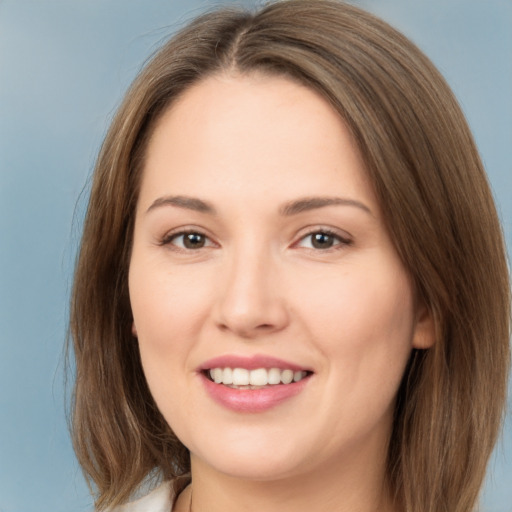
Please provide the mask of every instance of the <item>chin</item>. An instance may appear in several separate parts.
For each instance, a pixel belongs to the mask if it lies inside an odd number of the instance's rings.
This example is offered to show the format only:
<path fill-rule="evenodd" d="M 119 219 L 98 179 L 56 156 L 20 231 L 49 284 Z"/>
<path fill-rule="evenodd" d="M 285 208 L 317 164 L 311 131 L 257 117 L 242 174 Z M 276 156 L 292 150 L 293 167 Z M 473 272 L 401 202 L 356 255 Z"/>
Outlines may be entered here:
<path fill-rule="evenodd" d="M 238 479 L 257 482 L 265 482 L 281 480 L 294 475 L 300 472 L 300 465 L 295 464 L 288 460 L 280 460 L 276 458 L 270 458 L 260 453 L 252 458 L 252 459 L 226 456 L 222 459 L 213 461 L 211 460 L 202 460 L 202 464 L 206 464 L 210 466 L 212 470 L 234 479 Z"/>
<path fill-rule="evenodd" d="M 215 446 L 191 447 L 192 463 L 209 466 L 213 471 L 235 478 L 257 481 L 268 481 L 282 479 L 297 473 L 304 462 L 304 450 L 297 449 L 297 443 L 283 443 L 280 439 L 270 443 L 268 438 L 259 440 L 254 438 L 248 442 L 241 442 L 235 439 L 228 443 L 218 443 L 219 439 L 214 439 Z"/>

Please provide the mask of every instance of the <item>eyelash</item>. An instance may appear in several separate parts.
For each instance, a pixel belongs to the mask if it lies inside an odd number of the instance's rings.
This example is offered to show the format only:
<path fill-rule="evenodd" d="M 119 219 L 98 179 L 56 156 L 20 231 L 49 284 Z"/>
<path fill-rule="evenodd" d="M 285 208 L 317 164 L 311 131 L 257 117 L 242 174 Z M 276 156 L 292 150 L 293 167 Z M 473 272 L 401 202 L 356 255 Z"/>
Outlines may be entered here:
<path fill-rule="evenodd" d="M 337 232 L 333 230 L 326 228 L 318 228 L 314 230 L 309 232 L 300 238 L 294 245 L 299 245 L 303 241 L 313 236 L 318 234 L 325 235 L 331 237 L 335 240 L 334 245 L 330 247 L 322 249 L 313 247 L 307 248 L 313 251 L 328 252 L 339 250 L 343 248 L 352 244 L 352 240 L 347 237 L 342 236 Z"/>
<path fill-rule="evenodd" d="M 162 240 L 159 245 L 164 246 L 169 246 L 174 245 L 173 250 L 186 252 L 195 251 L 215 245 L 211 242 L 210 238 L 199 230 L 193 230 L 191 229 L 167 234 Z M 296 242 L 292 245 L 297 246 L 309 237 L 319 234 L 334 238 L 335 241 L 333 246 L 327 248 L 323 248 L 308 247 L 307 249 L 317 252 L 329 252 L 339 250 L 347 246 L 352 245 L 353 241 L 347 237 L 343 237 L 337 232 L 331 229 L 325 228 L 317 228 L 305 234 Z M 173 242 L 178 238 L 187 236 L 188 235 L 198 235 L 206 240 L 210 241 L 210 245 L 204 245 L 196 249 L 176 246 Z"/>
<path fill-rule="evenodd" d="M 164 246 L 173 245 L 173 241 L 180 237 L 184 237 L 187 235 L 198 235 L 202 237 L 206 240 L 210 240 L 208 236 L 198 230 L 194 230 L 186 230 L 167 234 L 161 241 L 160 245 Z M 198 249 L 192 249 L 181 247 L 175 246 L 174 250 L 183 251 L 192 251 Z M 200 247 L 201 249 L 205 247 Z"/>

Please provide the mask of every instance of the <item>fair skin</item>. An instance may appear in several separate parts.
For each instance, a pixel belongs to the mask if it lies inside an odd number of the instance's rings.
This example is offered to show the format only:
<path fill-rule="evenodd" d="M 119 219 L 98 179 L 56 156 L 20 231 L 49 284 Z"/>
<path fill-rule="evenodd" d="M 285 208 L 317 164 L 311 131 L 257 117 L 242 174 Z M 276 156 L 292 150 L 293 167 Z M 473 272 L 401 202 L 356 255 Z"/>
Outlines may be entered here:
<path fill-rule="evenodd" d="M 314 92 L 287 79 L 259 75 L 243 76 L 231 74 L 211 77 L 190 88 L 160 119 L 148 146 L 137 207 L 129 275 L 130 298 L 143 367 L 151 391 L 162 414 L 191 454 L 193 511 L 198 512 L 256 511 L 381 512 L 394 510 L 385 485 L 385 464 L 395 396 L 412 347 L 425 348 L 432 344 L 432 322 L 425 310 L 417 305 L 411 283 L 384 226 L 379 206 L 366 176 L 363 162 L 344 123 L 326 102 Z M 229 386 L 229 380 L 213 383 L 208 369 L 232 365 L 243 370 L 258 368 L 298 371 L 298 383 L 263 384 L 250 389 Z M 177 502 L 177 510 L 188 510 L 189 488 Z"/>

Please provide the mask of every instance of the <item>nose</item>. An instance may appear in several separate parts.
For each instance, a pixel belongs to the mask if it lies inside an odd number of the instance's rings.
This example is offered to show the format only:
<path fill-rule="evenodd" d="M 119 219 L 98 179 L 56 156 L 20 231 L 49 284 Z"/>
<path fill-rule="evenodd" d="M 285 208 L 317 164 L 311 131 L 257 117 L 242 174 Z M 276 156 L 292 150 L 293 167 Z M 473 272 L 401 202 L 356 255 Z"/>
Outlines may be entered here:
<path fill-rule="evenodd" d="M 219 278 L 218 298 L 215 316 L 217 325 L 221 330 L 230 332 L 244 339 L 253 339 L 280 331 L 289 324 L 289 312 L 287 307 L 286 292 L 280 284 L 277 266 L 270 256 L 258 255 L 253 251 L 250 255 L 240 254 L 226 263 L 226 272 L 222 272 Z"/>

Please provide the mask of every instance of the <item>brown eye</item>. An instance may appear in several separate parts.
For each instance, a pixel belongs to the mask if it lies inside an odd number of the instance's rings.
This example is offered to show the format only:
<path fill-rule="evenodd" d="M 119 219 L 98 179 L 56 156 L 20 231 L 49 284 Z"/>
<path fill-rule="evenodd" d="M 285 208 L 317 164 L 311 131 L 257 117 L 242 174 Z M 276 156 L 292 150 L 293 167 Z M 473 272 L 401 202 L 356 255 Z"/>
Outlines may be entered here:
<path fill-rule="evenodd" d="M 183 244 L 185 248 L 190 249 L 194 249 L 201 248 L 205 246 L 205 239 L 204 235 L 197 233 L 188 233 L 183 235 Z"/>
<path fill-rule="evenodd" d="M 171 245 L 175 246 L 180 249 L 193 250 L 202 249 L 202 248 L 211 246 L 212 244 L 207 236 L 199 232 L 194 232 L 182 232 L 173 234 L 165 239 L 164 238 L 163 245 Z"/>
<path fill-rule="evenodd" d="M 340 248 L 340 249 L 351 244 L 350 240 L 330 231 L 322 230 L 311 232 L 299 240 L 298 246 L 310 249 L 322 250 L 326 250 Z"/>
<path fill-rule="evenodd" d="M 314 248 L 319 249 L 326 249 L 330 248 L 334 245 L 335 241 L 335 236 L 327 233 L 320 232 L 316 233 L 310 234 L 311 238 L 311 243 Z"/>

